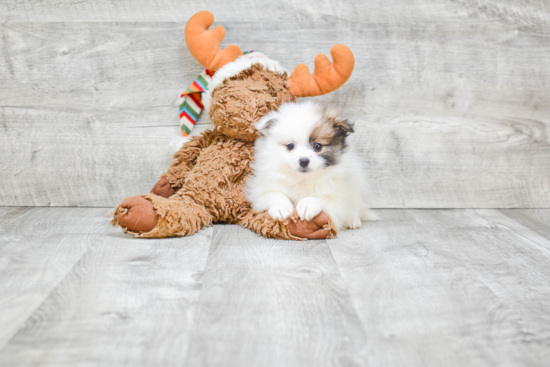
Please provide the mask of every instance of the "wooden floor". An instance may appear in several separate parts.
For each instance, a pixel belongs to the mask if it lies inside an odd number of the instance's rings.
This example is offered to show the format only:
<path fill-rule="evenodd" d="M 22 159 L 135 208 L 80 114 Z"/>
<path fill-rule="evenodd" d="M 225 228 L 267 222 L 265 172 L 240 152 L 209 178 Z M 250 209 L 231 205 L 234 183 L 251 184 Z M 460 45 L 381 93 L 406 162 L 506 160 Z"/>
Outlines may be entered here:
<path fill-rule="evenodd" d="M 108 208 L 50 208 L 0 207 L 0 366 L 419 366 L 550 366 L 550 210 L 377 210 L 384 220 L 363 225 L 360 230 L 343 232 L 334 240 L 301 242 L 266 240 L 237 226 L 215 225 L 192 237 L 160 240 L 134 239 L 109 226 Z"/>

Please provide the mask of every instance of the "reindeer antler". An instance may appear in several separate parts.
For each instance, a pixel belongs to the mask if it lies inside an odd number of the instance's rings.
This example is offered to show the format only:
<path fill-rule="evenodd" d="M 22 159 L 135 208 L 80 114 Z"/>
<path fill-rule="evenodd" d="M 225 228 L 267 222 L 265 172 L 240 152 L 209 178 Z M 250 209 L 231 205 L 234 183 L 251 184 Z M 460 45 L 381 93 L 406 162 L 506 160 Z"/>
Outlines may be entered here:
<path fill-rule="evenodd" d="M 189 50 L 193 56 L 201 65 L 210 70 L 215 71 L 227 63 L 233 61 L 238 57 L 242 55 L 240 48 L 235 45 L 231 45 L 222 50 L 220 47 L 222 41 L 226 33 L 224 27 L 217 26 L 210 30 L 207 29 L 214 23 L 214 15 L 208 11 L 200 11 L 191 17 L 187 23 L 185 29 L 185 39 Z"/>
<path fill-rule="evenodd" d="M 333 59 L 333 63 L 323 54 L 317 55 L 315 59 L 315 69 L 312 76 L 304 63 L 297 65 L 288 79 L 287 85 L 291 93 L 296 97 L 304 97 L 321 95 L 329 93 L 337 89 L 345 83 L 351 75 L 354 67 L 354 56 L 350 49 L 344 45 L 338 44 L 331 47 L 331 55 Z"/>

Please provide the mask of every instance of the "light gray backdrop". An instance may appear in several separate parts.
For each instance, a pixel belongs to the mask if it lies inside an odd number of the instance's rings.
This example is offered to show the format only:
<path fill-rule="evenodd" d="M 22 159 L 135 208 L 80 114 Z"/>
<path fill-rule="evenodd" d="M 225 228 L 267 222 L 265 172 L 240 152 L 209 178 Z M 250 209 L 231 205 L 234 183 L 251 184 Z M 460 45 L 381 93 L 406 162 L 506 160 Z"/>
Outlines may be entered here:
<path fill-rule="evenodd" d="M 0 205 L 29 206 L 115 206 L 123 197 L 147 192 L 168 165 L 166 146 L 178 132 L 176 98 L 203 69 L 189 54 L 182 34 L 187 19 L 198 10 L 209 9 L 228 32 L 223 45 L 237 44 L 244 50 L 259 49 L 291 70 L 302 61 L 312 69 L 316 53 L 328 53 L 332 44 L 343 43 L 350 47 L 356 56 L 356 68 L 349 82 L 338 91 L 315 100 L 341 109 L 357 126 L 355 138 L 371 177 L 375 207 L 398 208 L 479 208 L 550 208 L 550 148 L 548 136 L 550 121 L 550 0 L 473 0 L 267 1 L 234 1 L 118 0 L 0 2 Z"/>

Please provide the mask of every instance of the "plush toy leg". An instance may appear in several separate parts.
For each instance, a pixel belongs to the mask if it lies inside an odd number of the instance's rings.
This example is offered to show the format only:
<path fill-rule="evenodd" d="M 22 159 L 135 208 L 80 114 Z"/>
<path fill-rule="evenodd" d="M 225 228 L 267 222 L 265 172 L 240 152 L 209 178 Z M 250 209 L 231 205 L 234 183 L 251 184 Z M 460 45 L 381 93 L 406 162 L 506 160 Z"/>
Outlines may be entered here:
<path fill-rule="evenodd" d="M 275 220 L 266 212 L 257 212 L 250 210 L 245 214 L 239 217 L 239 224 L 244 227 L 254 231 L 264 237 L 269 238 L 292 240 L 323 239 L 335 237 L 338 232 L 330 219 L 326 214 L 321 213 L 310 221 L 300 220 L 296 212 L 293 213 L 290 218 L 283 220 Z"/>
<path fill-rule="evenodd" d="M 152 194 L 167 198 L 175 194 L 182 186 L 188 173 L 192 169 L 201 153 L 202 149 L 209 146 L 219 138 L 219 133 L 210 131 L 204 131 L 201 136 L 194 136 L 179 149 L 174 155 L 174 159 L 168 170 L 163 174 L 159 180 L 154 186 L 151 191 Z"/>
<path fill-rule="evenodd" d="M 220 137 L 219 133 L 208 130 L 201 133 L 201 136 L 194 136 L 187 142 L 174 154 L 174 159 L 168 170 L 160 176 L 168 181 L 172 188 L 179 189 L 183 186 L 186 176 L 196 163 L 203 149 L 216 142 Z"/>
<path fill-rule="evenodd" d="M 174 199 L 168 199 L 154 195 L 136 196 L 124 199 L 121 203 L 115 210 L 113 219 L 111 223 L 114 226 L 120 226 L 125 233 L 131 234 L 137 237 L 146 237 L 159 238 L 191 235 L 197 232 L 202 228 L 212 222 L 212 217 L 203 206 L 199 205 L 189 198 L 185 196 Z"/>

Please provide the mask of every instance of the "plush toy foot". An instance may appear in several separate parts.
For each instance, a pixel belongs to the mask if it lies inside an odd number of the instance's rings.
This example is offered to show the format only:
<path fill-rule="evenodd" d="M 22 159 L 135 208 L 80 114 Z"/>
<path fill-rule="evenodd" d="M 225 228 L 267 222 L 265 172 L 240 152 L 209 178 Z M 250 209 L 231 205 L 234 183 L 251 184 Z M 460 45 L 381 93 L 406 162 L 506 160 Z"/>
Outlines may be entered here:
<path fill-rule="evenodd" d="M 162 197 L 167 198 L 171 196 L 177 192 L 178 191 L 171 186 L 166 178 L 162 177 L 154 186 L 151 191 L 151 193 Z"/>
<path fill-rule="evenodd" d="M 325 213 L 322 212 L 312 219 L 308 221 L 299 219 L 289 224 L 289 230 L 292 235 L 298 237 L 308 239 L 324 239 L 334 237 L 337 233 L 336 229 L 330 219 Z"/>
<path fill-rule="evenodd" d="M 269 215 L 267 211 L 257 212 L 250 210 L 239 218 L 239 224 L 246 228 L 251 229 L 263 237 L 288 240 L 297 240 L 320 239 L 332 238 L 337 235 L 337 230 L 329 216 L 324 213 L 321 213 L 309 221 L 305 220 L 300 220 L 296 210 L 289 218 L 282 220 L 275 220 Z"/>
<path fill-rule="evenodd" d="M 121 227 L 126 227 L 129 231 L 138 233 L 151 231 L 158 224 L 158 216 L 153 206 L 152 202 L 140 196 L 134 196 L 132 197 L 125 198 L 117 208 L 115 212 L 115 219 Z"/>
<path fill-rule="evenodd" d="M 115 227 L 120 226 L 124 232 L 132 235 L 136 237 L 151 238 L 160 238 L 182 236 L 188 236 L 193 234 L 212 222 L 212 217 L 203 205 L 197 203 L 189 197 L 176 195 L 172 198 L 164 198 L 156 195 L 149 194 L 141 196 L 135 196 L 124 199 L 120 205 L 114 210 L 114 217 L 111 223 Z"/>

